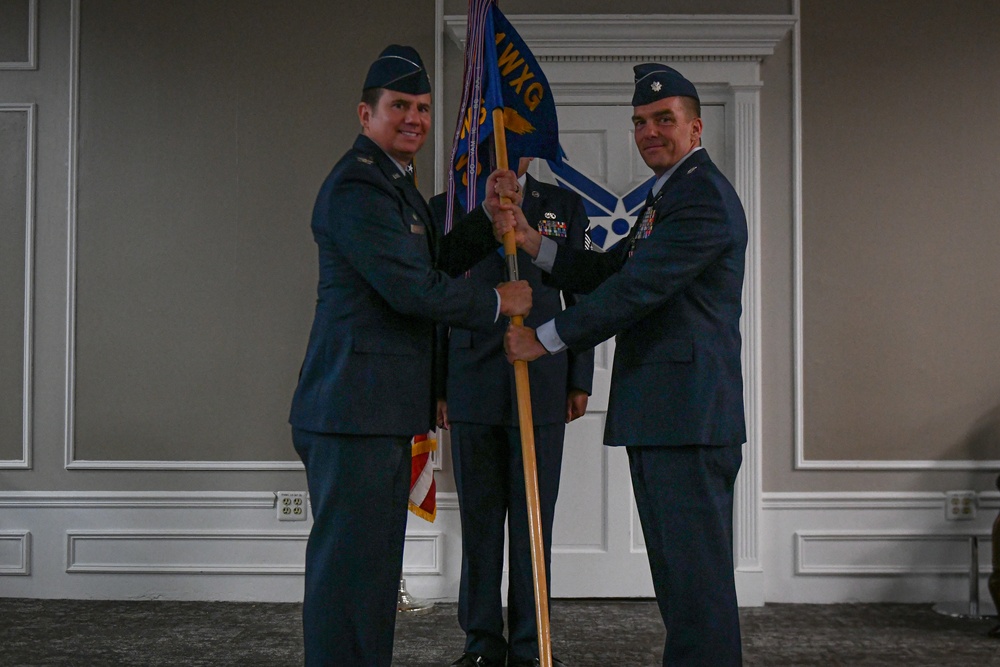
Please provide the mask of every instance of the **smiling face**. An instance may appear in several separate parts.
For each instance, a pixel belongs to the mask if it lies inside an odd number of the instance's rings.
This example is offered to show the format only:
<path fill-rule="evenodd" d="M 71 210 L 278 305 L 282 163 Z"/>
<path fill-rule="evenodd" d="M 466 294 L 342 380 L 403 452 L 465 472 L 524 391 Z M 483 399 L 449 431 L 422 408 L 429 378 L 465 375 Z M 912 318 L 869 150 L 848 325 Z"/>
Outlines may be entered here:
<path fill-rule="evenodd" d="M 661 99 L 646 105 L 634 107 L 633 119 L 635 142 L 644 161 L 658 177 L 672 167 L 693 148 L 699 145 L 702 131 L 702 120 L 693 114 L 693 101 L 680 96 L 675 96 Z"/>
<path fill-rule="evenodd" d="M 415 95 L 389 90 L 383 90 L 374 107 L 363 101 L 357 106 L 363 134 L 373 140 L 388 154 L 401 163 L 409 164 L 426 139 L 431 124 L 431 97 L 430 93 Z"/>

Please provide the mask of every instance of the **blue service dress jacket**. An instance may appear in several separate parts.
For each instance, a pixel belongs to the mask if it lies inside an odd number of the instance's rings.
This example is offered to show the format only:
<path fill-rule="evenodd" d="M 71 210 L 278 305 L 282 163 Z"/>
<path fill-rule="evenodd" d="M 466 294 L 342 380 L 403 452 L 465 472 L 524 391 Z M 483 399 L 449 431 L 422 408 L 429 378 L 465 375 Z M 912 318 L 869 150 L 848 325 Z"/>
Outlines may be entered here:
<path fill-rule="evenodd" d="M 446 342 L 447 351 L 439 356 L 438 379 L 446 381 L 438 385 L 438 396 L 447 400 L 449 420 L 481 424 L 518 426 L 516 391 L 513 368 L 504 355 L 503 336 L 508 324 L 507 318 L 502 318 L 491 329 L 480 332 L 453 326 Z M 567 355 L 550 355 L 533 362 L 529 368 L 533 424 L 565 423 L 567 393 L 571 388 L 591 393 L 594 362 L 593 349 L 571 350 Z M 540 182 L 526 174 L 522 210 L 530 224 L 558 244 L 582 250 L 589 220 L 579 196 L 556 186 Z M 524 323 L 533 327 L 551 319 L 563 310 L 561 296 L 568 307 L 576 303 L 576 295 L 553 286 L 547 275 L 532 263 L 529 255 L 518 249 L 519 278 L 528 282 L 532 289 L 532 308 Z M 483 286 L 492 286 L 506 280 L 506 266 L 502 247 L 477 263 L 468 273 L 468 280 Z M 438 229 L 443 228 L 447 195 L 441 194 L 432 198 L 430 204 Z"/>
<path fill-rule="evenodd" d="M 481 207 L 462 220 L 446 238 L 435 232 L 426 200 L 395 164 L 373 141 L 362 135 L 329 173 L 316 198 L 311 225 L 319 253 L 319 279 L 315 316 L 289 419 L 294 428 L 321 433 L 410 436 L 428 431 L 433 426 L 436 400 L 432 373 L 436 322 L 491 331 L 497 318 L 497 299 L 493 286 L 449 277 L 463 272 L 498 247 L 489 222 Z"/>
<path fill-rule="evenodd" d="M 560 338 L 572 349 L 585 349 L 617 334 L 605 435 L 607 445 L 646 446 L 681 445 L 739 445 L 746 441 L 741 360 L 741 336 L 739 328 L 747 235 L 746 218 L 737 194 L 703 148 L 690 155 L 664 185 L 654 205 L 653 229 L 644 239 L 638 222 L 623 241 L 606 254 L 575 251 L 560 245 L 550 275 L 554 283 L 585 295 L 576 306 L 555 316 L 555 325 Z"/>

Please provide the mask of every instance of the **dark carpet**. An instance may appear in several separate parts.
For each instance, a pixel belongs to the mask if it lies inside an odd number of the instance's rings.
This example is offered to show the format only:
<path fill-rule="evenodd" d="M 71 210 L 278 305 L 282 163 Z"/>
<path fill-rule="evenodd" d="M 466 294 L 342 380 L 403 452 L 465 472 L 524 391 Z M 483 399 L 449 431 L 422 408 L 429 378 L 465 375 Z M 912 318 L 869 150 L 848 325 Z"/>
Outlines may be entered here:
<path fill-rule="evenodd" d="M 302 665 L 300 605 L 264 603 L 33 600 L 0 598 L 0 666 L 13 667 L 53 665 L 92 666 L 287 666 Z M 794 605 L 773 604 L 741 610 L 745 665 L 848 667 L 894 665 L 934 667 L 1000 665 L 1000 640 L 986 636 L 996 622 L 988 620 L 973 621 L 938 615 L 927 605 L 889 604 Z M 557 600 L 552 603 L 551 626 L 554 653 L 570 667 L 659 667 L 664 633 L 655 604 L 651 601 Z M 438 604 L 428 613 L 399 615 L 393 665 L 400 667 L 445 667 L 461 654 L 462 633 L 457 624 L 455 604 Z"/>

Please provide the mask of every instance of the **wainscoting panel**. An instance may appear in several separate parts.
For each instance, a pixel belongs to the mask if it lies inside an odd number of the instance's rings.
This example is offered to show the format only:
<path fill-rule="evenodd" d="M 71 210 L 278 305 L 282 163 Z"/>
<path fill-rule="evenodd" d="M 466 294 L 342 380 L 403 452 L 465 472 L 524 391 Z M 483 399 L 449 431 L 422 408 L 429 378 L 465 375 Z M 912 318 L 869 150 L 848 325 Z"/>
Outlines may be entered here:
<path fill-rule="evenodd" d="M 991 570 L 991 527 L 1000 506 L 1000 496 L 995 492 L 979 493 L 977 517 L 970 521 L 948 521 L 945 517 L 945 493 L 764 493 L 763 503 L 766 601 L 804 603 L 968 601 L 972 536 L 978 536 L 980 600 L 990 600 L 986 582 Z"/>
<path fill-rule="evenodd" d="M 277 521 L 276 494 L 267 492 L 0 492 L 0 509 L 6 530 L 0 531 L 0 597 L 99 599 L 133 599 L 299 601 L 302 597 L 305 548 L 311 521 L 287 522 Z M 432 524 L 410 515 L 402 571 L 409 593 L 421 599 L 457 599 L 461 563 L 460 524 L 456 494 L 439 493 L 437 520 Z"/>
<path fill-rule="evenodd" d="M 31 562 L 31 534 L 27 531 L 0 531 L 0 575 L 29 575 Z"/>

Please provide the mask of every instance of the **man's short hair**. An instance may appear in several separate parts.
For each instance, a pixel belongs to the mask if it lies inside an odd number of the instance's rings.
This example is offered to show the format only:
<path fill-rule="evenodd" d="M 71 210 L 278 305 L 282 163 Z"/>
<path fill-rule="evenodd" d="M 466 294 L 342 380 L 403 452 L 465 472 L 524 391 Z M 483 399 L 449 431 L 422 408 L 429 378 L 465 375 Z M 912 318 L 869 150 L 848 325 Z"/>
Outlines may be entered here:
<path fill-rule="evenodd" d="M 373 87 L 371 88 L 367 88 L 362 91 L 361 102 L 373 109 L 377 108 L 378 103 L 386 89 L 379 87 Z"/>
<path fill-rule="evenodd" d="M 688 117 L 688 120 L 692 120 L 701 117 L 701 109 L 700 100 L 687 96 L 681 96 L 682 104 Z"/>

